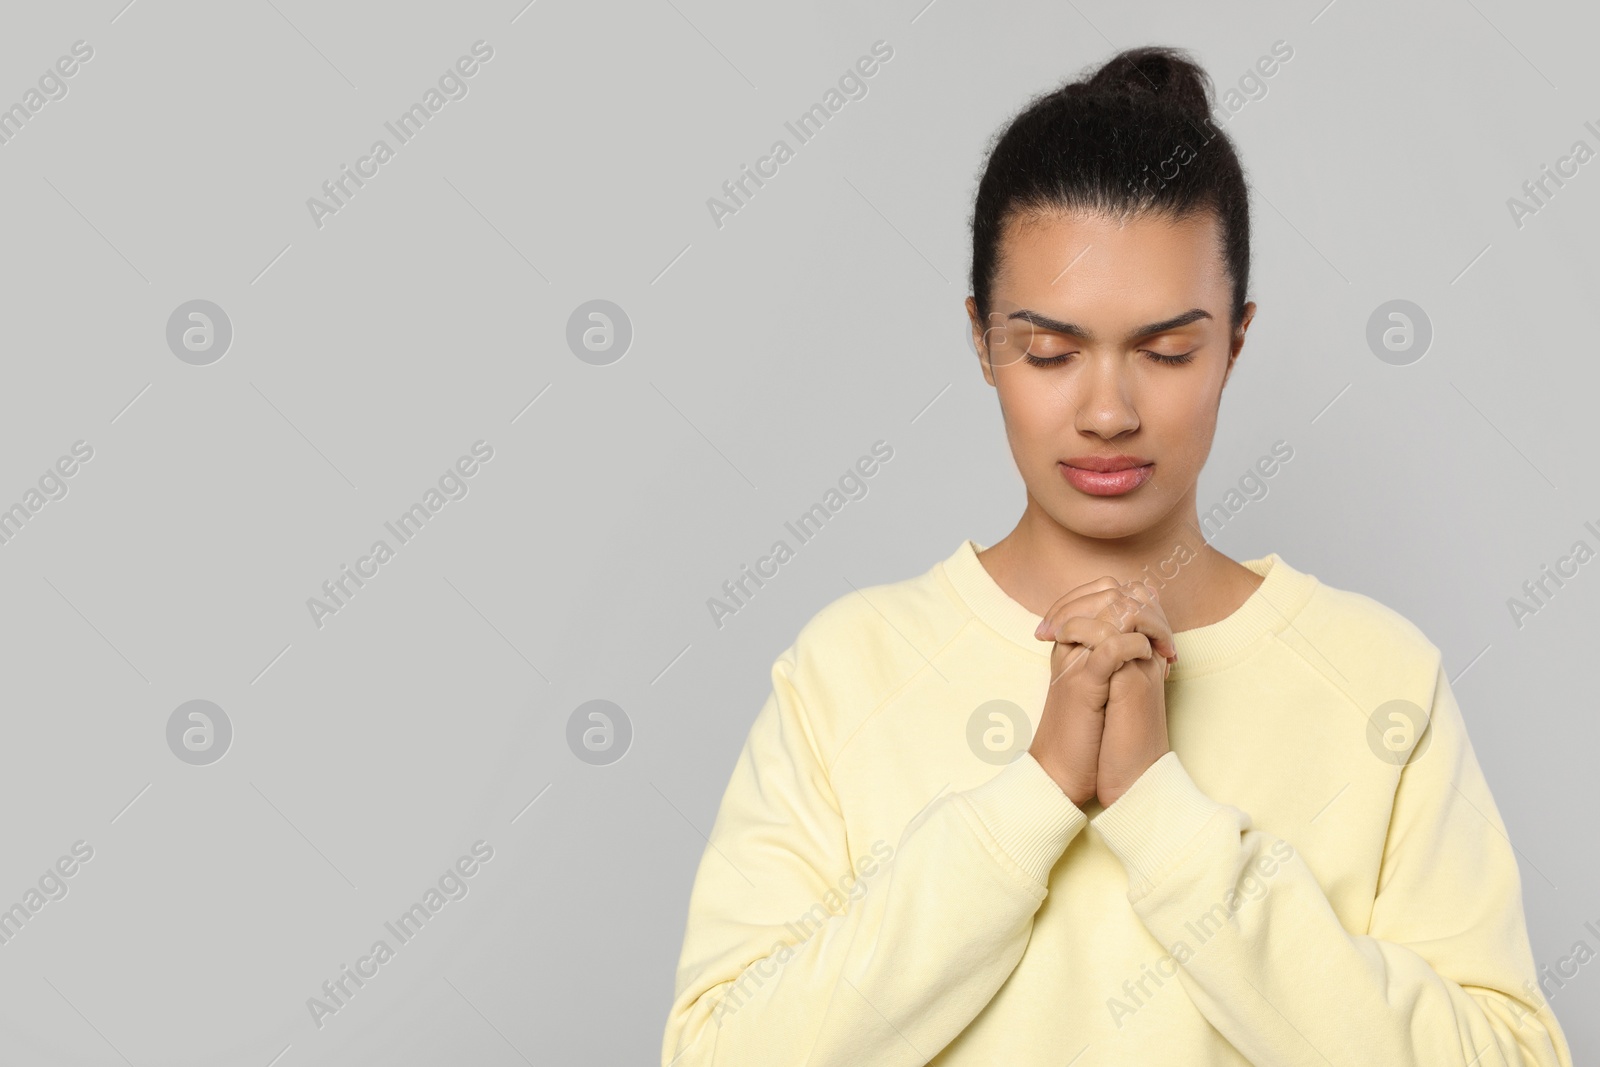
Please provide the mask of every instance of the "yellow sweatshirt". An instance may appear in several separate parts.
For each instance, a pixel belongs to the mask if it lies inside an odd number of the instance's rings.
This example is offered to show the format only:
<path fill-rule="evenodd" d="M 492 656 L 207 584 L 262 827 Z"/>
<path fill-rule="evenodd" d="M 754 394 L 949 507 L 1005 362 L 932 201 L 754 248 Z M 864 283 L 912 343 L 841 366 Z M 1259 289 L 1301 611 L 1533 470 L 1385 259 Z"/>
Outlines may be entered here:
<path fill-rule="evenodd" d="M 970 539 L 921 576 L 840 596 L 815 615 L 771 667 L 772 686 L 734 768 L 694 881 L 661 1062 L 679 1067 L 1090 1067 L 1094 1065 L 1572 1066 L 1569 1048 L 1552 1012 L 1538 995 L 1515 854 L 1475 756 L 1437 649 L 1413 623 L 1369 597 L 1327 586 L 1273 554 L 1243 563 L 1265 579 L 1244 605 L 1220 622 L 1174 634 L 1179 656 L 1165 687 L 1171 749 L 1109 808 L 1075 806 L 1026 750 L 1048 688 L 1050 643 L 1033 638 L 1038 619 L 992 581 Z"/>

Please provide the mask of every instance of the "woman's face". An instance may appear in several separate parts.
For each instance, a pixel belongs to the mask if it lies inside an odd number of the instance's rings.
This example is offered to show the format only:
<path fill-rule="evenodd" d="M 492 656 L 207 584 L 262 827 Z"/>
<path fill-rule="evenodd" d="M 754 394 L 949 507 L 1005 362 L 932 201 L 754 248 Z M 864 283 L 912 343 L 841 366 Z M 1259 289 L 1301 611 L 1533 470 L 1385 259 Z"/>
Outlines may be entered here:
<path fill-rule="evenodd" d="M 1096 214 L 1054 214 L 1024 223 L 1012 219 L 1003 238 L 988 323 L 979 321 L 974 299 L 966 300 L 985 379 L 997 389 L 1010 446 L 1031 498 L 1062 526 L 1087 536 L 1114 539 L 1193 519 L 1195 485 L 1212 443 L 1221 391 L 1255 309 L 1248 303 L 1238 333 L 1230 333 L 1231 284 L 1221 256 L 1218 222 L 1207 212 L 1178 223 L 1149 215 L 1120 221 Z M 1117 474 L 1089 471 L 1097 459 L 1128 468 Z"/>

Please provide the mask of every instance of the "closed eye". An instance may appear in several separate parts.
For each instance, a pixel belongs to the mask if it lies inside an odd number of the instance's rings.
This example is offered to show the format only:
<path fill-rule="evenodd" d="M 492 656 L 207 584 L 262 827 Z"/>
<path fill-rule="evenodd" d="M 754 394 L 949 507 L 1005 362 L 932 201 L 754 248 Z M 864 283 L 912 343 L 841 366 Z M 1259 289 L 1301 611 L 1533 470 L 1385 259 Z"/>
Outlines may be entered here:
<path fill-rule="evenodd" d="M 1164 355 L 1147 350 L 1142 350 L 1155 361 L 1167 365 L 1180 365 L 1192 362 L 1197 349 L 1186 353 L 1175 355 Z M 1057 366 L 1065 363 L 1072 357 L 1073 353 L 1069 353 L 1051 357 L 1039 357 L 1029 353 L 1025 355 L 1025 361 L 1031 365 L 1039 367 L 1048 367 Z"/>

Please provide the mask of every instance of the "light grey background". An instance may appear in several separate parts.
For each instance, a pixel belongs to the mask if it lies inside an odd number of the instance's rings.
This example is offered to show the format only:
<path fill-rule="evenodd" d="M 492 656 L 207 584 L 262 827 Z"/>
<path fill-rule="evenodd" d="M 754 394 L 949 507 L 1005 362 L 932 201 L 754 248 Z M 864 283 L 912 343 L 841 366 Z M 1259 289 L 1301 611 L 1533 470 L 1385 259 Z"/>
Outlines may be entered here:
<path fill-rule="evenodd" d="M 817 608 L 854 587 L 918 575 L 968 537 L 990 544 L 1011 528 L 1024 502 L 995 403 L 963 334 L 971 199 L 987 139 L 1029 96 L 1138 43 L 1189 47 L 1225 90 L 1282 40 L 1294 54 L 1227 123 L 1254 185 L 1256 315 L 1200 489 L 1208 507 L 1281 439 L 1295 455 L 1214 542 L 1239 560 L 1276 551 L 1298 568 L 1392 605 L 1442 648 L 1479 755 L 1517 846 L 1536 959 L 1553 967 L 1600 919 L 1593 679 L 1600 563 L 1591 563 L 1519 629 L 1506 602 L 1600 522 L 1593 431 L 1598 162 L 1589 163 L 1519 229 L 1506 201 L 1600 122 L 1594 9 L 1546 3 L 971 3 L 748 5 L 710 0 L 321 5 L 299 0 L 8 5 L 0 41 L 0 107 L 18 100 L 79 39 L 95 53 L 0 151 L 6 387 L 0 394 L 0 506 L 10 507 L 80 439 L 94 454 L 0 551 L 5 710 L 0 908 L 18 901 L 76 840 L 95 853 L 0 951 L 0 1063 L 36 1065 L 657 1063 L 694 867 L 775 657 Z M 855 499 L 720 630 L 706 604 L 882 438 L 895 453 Z M 305 1005 L 479 839 L 495 856 L 322 1027 Z M 480 439 L 494 457 L 320 629 L 306 605 Z M 879 39 L 894 56 L 736 215 L 715 226 L 706 201 L 760 156 Z M 494 57 L 320 229 L 307 204 L 482 39 Z M 1394 367 L 1367 347 L 1368 316 L 1394 298 L 1416 302 L 1435 330 L 1424 359 Z M 594 698 L 621 706 L 634 732 L 624 759 L 596 767 L 568 748 L 568 716 Z M 222 307 L 234 333 L 223 359 L 191 366 L 167 347 L 168 316 L 196 298 Z M 196 698 L 222 707 L 234 732 L 223 759 L 197 767 L 168 749 L 168 717 Z M 634 334 L 622 359 L 593 366 L 567 345 L 568 317 L 600 298 L 623 308 Z M 1600 965 L 1586 966 L 1552 998 L 1580 1063 L 1600 1054 Z"/>

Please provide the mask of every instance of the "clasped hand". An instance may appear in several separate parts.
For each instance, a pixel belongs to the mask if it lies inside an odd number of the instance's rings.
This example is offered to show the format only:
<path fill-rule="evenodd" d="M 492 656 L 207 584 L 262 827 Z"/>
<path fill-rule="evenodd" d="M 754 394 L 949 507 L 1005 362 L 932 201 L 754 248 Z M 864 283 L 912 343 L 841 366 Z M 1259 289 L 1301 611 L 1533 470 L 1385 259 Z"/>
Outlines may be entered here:
<path fill-rule="evenodd" d="M 1153 587 L 1144 582 L 1121 583 L 1106 576 L 1076 588 L 1058 600 L 1046 613 L 1035 636 L 1053 641 L 1050 682 L 1039 727 L 1028 750 L 1075 804 L 1082 806 L 1095 797 L 1107 808 L 1169 749 L 1164 684 L 1177 648 Z"/>

